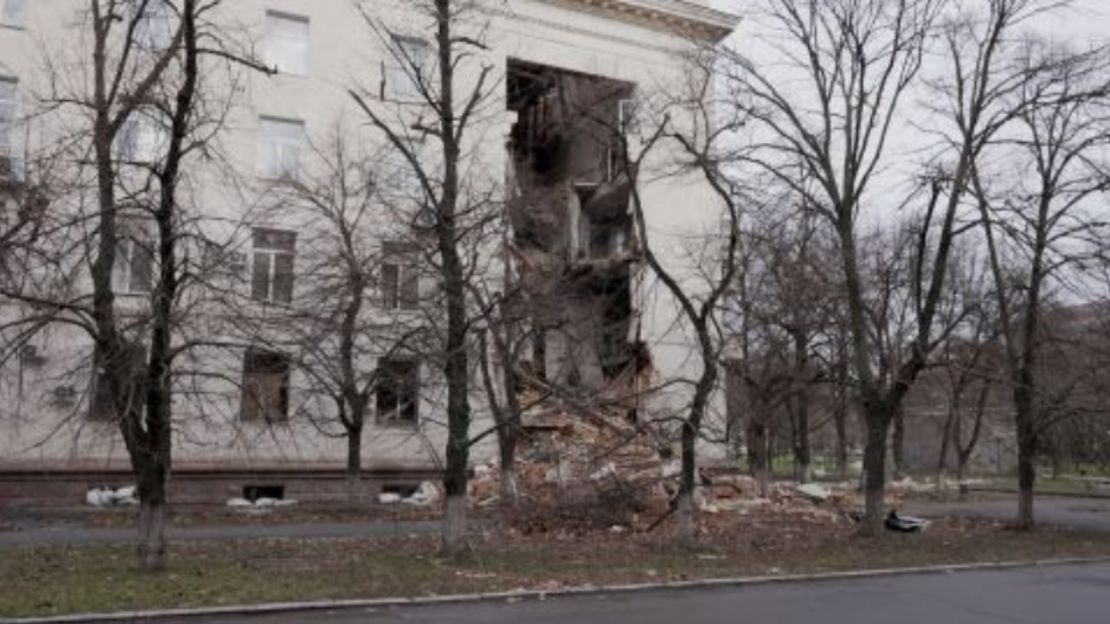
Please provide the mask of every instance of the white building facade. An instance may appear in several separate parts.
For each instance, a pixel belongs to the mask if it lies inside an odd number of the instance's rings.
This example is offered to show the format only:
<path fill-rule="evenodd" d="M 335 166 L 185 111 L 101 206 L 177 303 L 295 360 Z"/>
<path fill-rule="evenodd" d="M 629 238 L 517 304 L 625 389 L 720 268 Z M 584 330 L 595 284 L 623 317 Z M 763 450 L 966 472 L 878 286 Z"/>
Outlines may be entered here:
<path fill-rule="evenodd" d="M 290 495 L 307 499 L 328 489 L 318 484 L 342 473 L 347 446 L 325 406 L 305 391 L 312 383 L 282 352 L 307 348 L 305 344 L 240 344 L 225 327 L 247 317 L 263 325 L 292 306 L 312 306 L 304 253 L 309 222 L 282 210 L 271 180 L 321 170 L 317 160 L 341 140 L 356 146 L 373 133 L 350 91 L 405 98 L 417 87 L 396 60 L 398 49 L 407 59 L 429 54 L 432 34 L 404 2 L 331 0 L 227 0 L 211 17 L 236 43 L 235 51 L 253 55 L 279 71 L 273 76 L 241 68 L 228 71 L 217 87 L 220 123 L 210 155 L 189 172 L 188 197 L 205 236 L 220 243 L 224 267 L 233 277 L 218 282 L 220 307 L 210 303 L 183 306 L 181 321 L 199 345 L 178 365 L 190 371 L 175 399 L 174 479 L 182 481 L 176 499 L 206 499 L 211 485 L 185 486 L 184 482 L 215 484 L 230 496 L 249 483 L 301 483 Z M 488 3 L 485 63 L 492 67 L 497 95 L 469 137 L 470 173 L 502 184 L 512 159 L 506 146 L 519 118 L 509 107 L 507 83 L 511 66 L 542 67 L 629 84 L 641 93 L 679 89 L 689 72 L 682 55 L 701 43 L 719 41 L 735 27 L 736 18 L 708 7 L 710 0 L 511 0 Z M 81 329 L 65 323 L 37 330 L 0 368 L 0 498 L 19 499 L 37 479 L 68 475 L 82 486 L 125 478 L 130 463 L 116 423 L 97 409 L 96 373 L 88 337 Z M 48 104 L 89 80 L 80 63 L 88 2 L 77 0 L 0 0 L 0 176 L 14 186 L 35 176 L 35 154 L 47 152 L 75 126 L 73 113 L 56 114 Z M 375 391 L 362 448 L 364 469 L 382 482 L 409 481 L 434 472 L 442 464 L 445 412 L 436 363 L 383 352 L 364 356 L 366 369 L 388 370 L 392 386 Z M 721 221 L 711 191 L 693 175 L 646 180 L 640 188 L 654 245 L 680 266 Z M 367 325 L 385 329 L 420 323 L 421 294 L 434 289 L 434 279 L 405 254 L 397 224 L 386 210 L 367 225 L 366 243 L 383 251 L 366 309 Z M 657 381 L 690 376 L 697 358 L 672 302 L 642 269 L 629 284 L 636 338 L 650 347 Z M 149 253 L 137 240 L 119 245 L 113 279 L 120 314 L 148 304 L 152 269 Z M 140 116 L 123 131 L 116 152 L 139 163 L 165 141 L 155 114 Z M 152 48 L 173 34 L 172 17 L 155 18 L 142 31 Z M 474 461 L 483 461 L 493 454 L 493 437 L 475 448 Z M 478 400 L 474 433 L 489 427 Z M 4 300 L 4 319 L 21 303 Z M 381 163 L 396 162 L 378 149 Z M 81 261 L 66 270 L 80 274 Z"/>

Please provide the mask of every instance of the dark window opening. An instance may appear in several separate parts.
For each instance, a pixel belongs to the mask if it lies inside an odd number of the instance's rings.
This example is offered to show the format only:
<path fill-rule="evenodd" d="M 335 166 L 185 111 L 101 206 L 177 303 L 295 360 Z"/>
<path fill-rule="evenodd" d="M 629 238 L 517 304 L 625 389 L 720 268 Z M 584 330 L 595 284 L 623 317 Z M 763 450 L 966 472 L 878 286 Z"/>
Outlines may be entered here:
<path fill-rule="evenodd" d="M 284 500 L 285 489 L 285 485 L 262 485 L 252 484 L 243 486 L 243 498 L 249 501 L 254 502 L 262 498 L 280 500 Z"/>
<path fill-rule="evenodd" d="M 376 389 L 377 414 L 379 422 L 386 424 L 401 424 L 416 423 L 418 418 L 419 380 L 419 365 L 417 361 L 405 359 L 383 358 L 379 365 L 379 377 Z"/>
<path fill-rule="evenodd" d="M 288 420 L 289 404 L 290 366 L 289 357 L 282 353 L 249 348 L 244 357 L 244 367 L 241 402 L 242 418 L 246 421 L 284 422 Z"/>

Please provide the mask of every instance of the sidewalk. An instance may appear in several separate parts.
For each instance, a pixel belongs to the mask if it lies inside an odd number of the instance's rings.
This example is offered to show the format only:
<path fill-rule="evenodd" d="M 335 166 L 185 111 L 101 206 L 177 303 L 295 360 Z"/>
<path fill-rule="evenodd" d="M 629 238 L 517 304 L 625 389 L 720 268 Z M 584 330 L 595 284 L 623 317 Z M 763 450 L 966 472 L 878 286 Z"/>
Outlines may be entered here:
<path fill-rule="evenodd" d="M 429 534 L 437 532 L 440 527 L 439 521 L 372 521 L 368 522 L 292 524 L 168 527 L 167 538 L 174 541 L 210 541 L 256 539 L 281 539 L 395 537 L 416 534 Z M 136 529 L 129 527 L 121 528 L 50 527 L 0 532 L 0 549 L 24 546 L 49 546 L 87 544 L 111 544 L 130 543 L 135 538 Z"/>

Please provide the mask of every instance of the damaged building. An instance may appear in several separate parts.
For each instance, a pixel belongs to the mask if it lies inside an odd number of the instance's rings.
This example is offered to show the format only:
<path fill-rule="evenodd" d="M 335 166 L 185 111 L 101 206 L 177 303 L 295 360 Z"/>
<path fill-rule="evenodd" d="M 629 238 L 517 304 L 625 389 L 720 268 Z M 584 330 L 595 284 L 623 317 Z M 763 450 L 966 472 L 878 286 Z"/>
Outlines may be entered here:
<path fill-rule="evenodd" d="M 687 79 L 684 56 L 697 41 L 720 42 L 737 26 L 737 17 L 711 8 L 709 0 L 509 0 L 489 15 L 488 48 L 481 52 L 505 101 L 492 103 L 469 134 L 484 173 L 505 171 L 513 263 L 522 278 L 527 315 L 537 331 L 533 365 L 553 382 L 588 395 L 617 388 L 637 397 L 640 372 L 650 367 L 657 387 L 682 389 L 667 381 L 689 374 L 693 341 L 678 321 L 678 310 L 645 271 L 630 211 L 630 189 L 620 146 L 650 90 L 682 85 Z M 246 35 L 277 74 L 245 73 L 227 90 L 237 95 L 218 143 L 225 160 L 196 163 L 190 201 L 202 222 L 235 231 L 237 245 L 212 256 L 213 274 L 232 275 L 219 294 L 259 318 L 296 303 L 307 291 L 306 236 L 296 223 L 263 208 L 258 197 L 268 190 L 265 182 L 300 173 L 335 133 L 356 137 L 367 125 L 348 93 L 353 83 L 402 108 L 415 91 L 396 55 L 431 60 L 434 43 L 406 0 L 362 2 L 362 10 L 390 12 L 390 32 L 372 30 L 355 3 L 300 0 L 238 0 L 221 4 L 213 18 Z M 277 341 L 189 353 L 188 366 L 202 381 L 175 394 L 171 494 L 175 502 L 210 502 L 264 490 L 303 500 L 345 496 L 346 443 L 335 430 L 325 431 L 292 347 Z M 79 501 L 90 486 L 129 484 L 131 468 L 111 405 L 102 405 L 89 335 L 70 325 L 43 331 L 0 367 L 0 505 L 19 504 L 50 496 Z M 372 395 L 361 450 L 363 474 L 378 489 L 414 485 L 437 474 L 446 436 L 444 387 L 435 362 L 385 350 L 366 355 L 366 367 L 384 372 Z M 71 52 L 87 1 L 25 2 L 26 9 L 0 15 L 0 184 L 19 180 L 22 155 L 55 145 L 69 120 L 52 124 L 50 115 L 27 116 L 55 81 L 42 59 Z M 711 192 L 697 176 L 645 180 L 640 189 L 648 228 L 666 261 L 683 262 L 681 247 L 719 225 Z M 418 303 L 429 288 L 413 255 L 385 229 L 371 233 L 384 258 L 365 307 L 374 327 L 392 327 L 398 318 L 419 317 Z M 148 229 L 138 226 L 121 245 L 111 274 L 117 309 L 125 316 L 149 304 L 153 278 Z M 164 139 L 156 123 L 137 123 L 124 132 L 130 161 Z M 144 22 L 153 45 L 173 16 L 171 11 Z M 495 456 L 491 437 L 472 452 L 475 464 Z M 489 429 L 489 417 L 476 397 L 474 431 Z M 217 323 L 198 308 L 188 319 L 206 330 Z M 0 314 L 10 314 L 16 303 L 0 298 Z"/>
<path fill-rule="evenodd" d="M 530 317 L 536 332 L 538 366 L 551 381 L 562 387 L 598 391 L 632 363 L 635 352 L 635 316 L 632 304 L 632 279 L 638 258 L 630 207 L 630 181 L 623 162 L 622 139 L 632 109 L 634 86 L 626 82 L 510 59 L 508 79 L 508 108 L 516 115 L 510 135 L 509 217 L 513 228 L 513 244 Z"/>

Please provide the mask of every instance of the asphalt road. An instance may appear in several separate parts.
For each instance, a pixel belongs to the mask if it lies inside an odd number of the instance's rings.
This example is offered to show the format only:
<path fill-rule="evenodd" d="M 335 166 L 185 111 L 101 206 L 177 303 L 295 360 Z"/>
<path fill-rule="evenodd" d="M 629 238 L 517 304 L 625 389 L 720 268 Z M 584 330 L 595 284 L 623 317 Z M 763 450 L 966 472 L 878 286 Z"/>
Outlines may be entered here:
<path fill-rule="evenodd" d="M 167 621 L 161 624 L 421 624 L 560 624 L 564 623 L 647 624 L 757 623 L 762 624 L 959 624 L 999 623 L 1020 624 L 1091 624 L 1110 621 L 1110 564 L 1101 564 L 917 575 L 720 588 L 551 598 L 544 601 L 482 603 L 284 614 L 259 617 L 217 617 Z"/>

